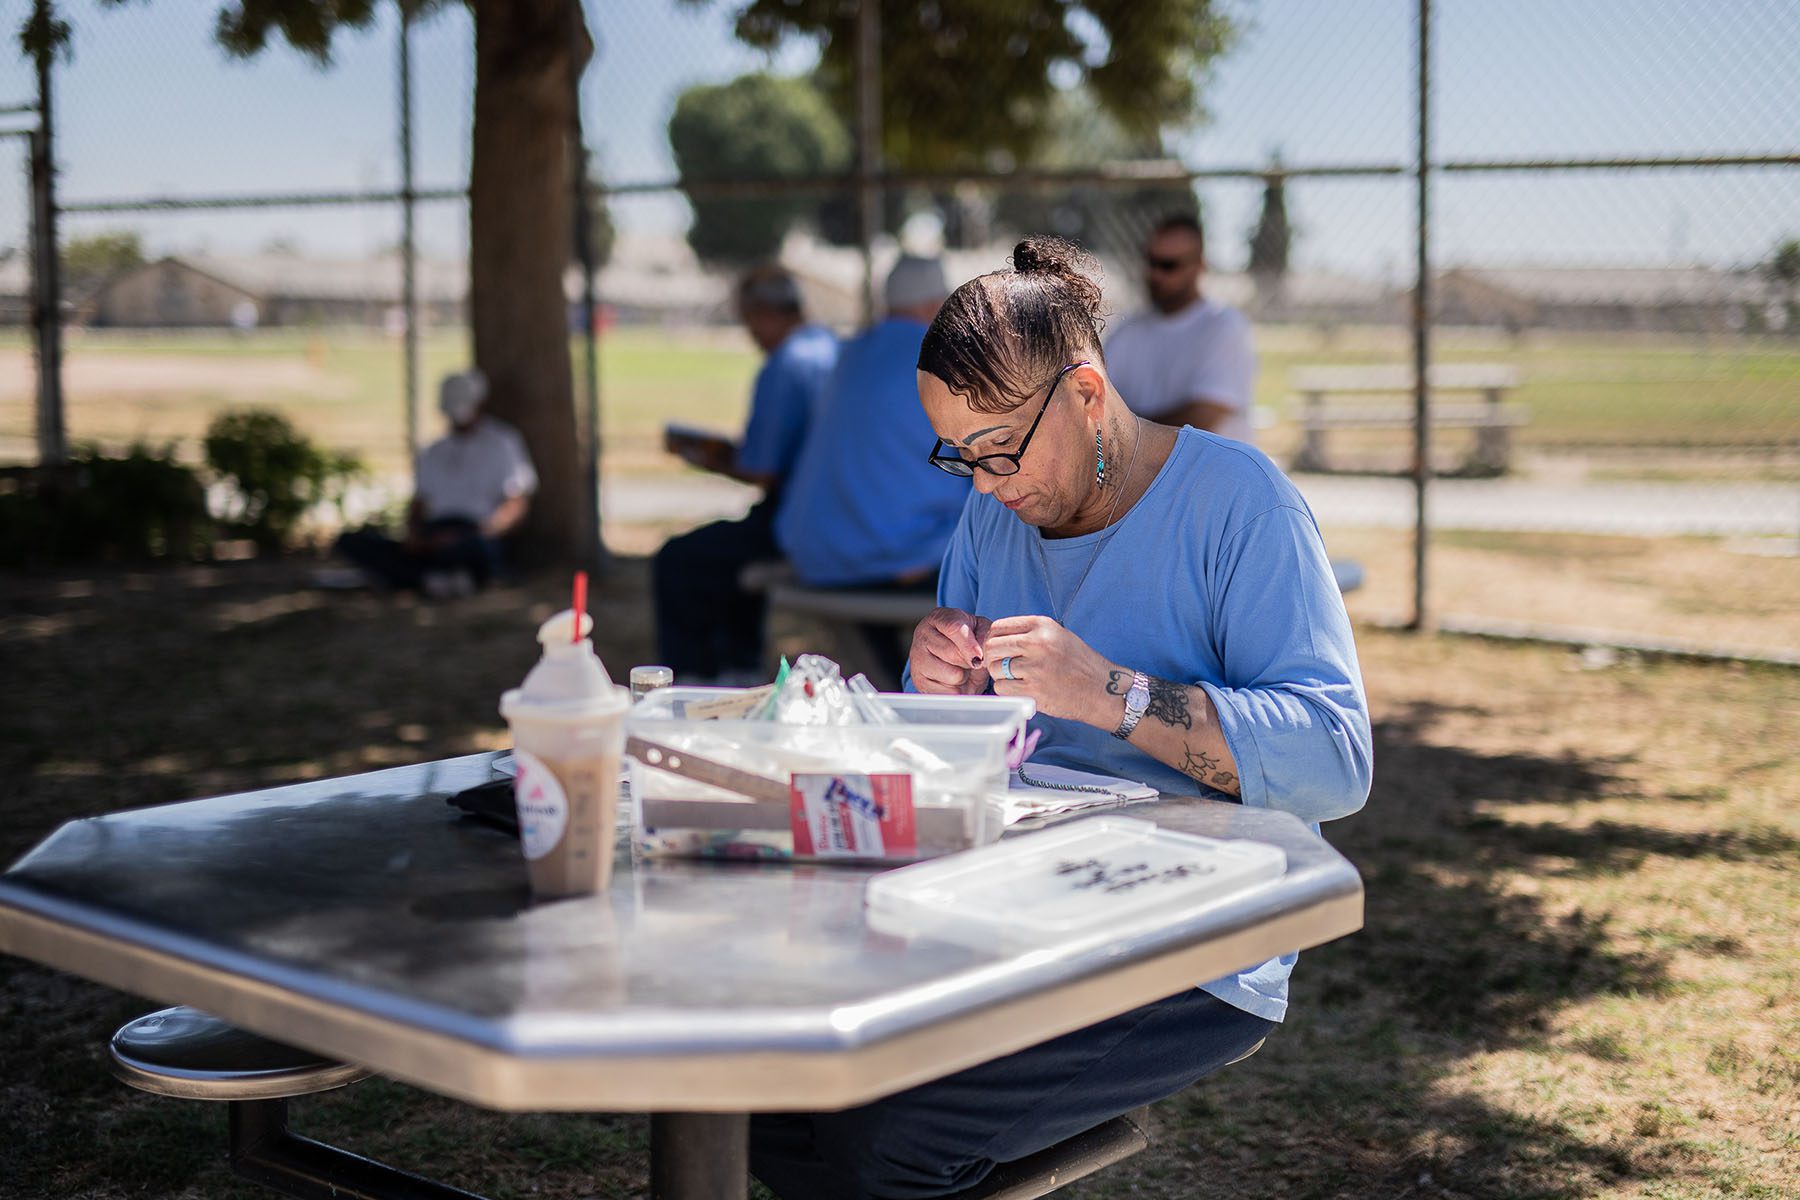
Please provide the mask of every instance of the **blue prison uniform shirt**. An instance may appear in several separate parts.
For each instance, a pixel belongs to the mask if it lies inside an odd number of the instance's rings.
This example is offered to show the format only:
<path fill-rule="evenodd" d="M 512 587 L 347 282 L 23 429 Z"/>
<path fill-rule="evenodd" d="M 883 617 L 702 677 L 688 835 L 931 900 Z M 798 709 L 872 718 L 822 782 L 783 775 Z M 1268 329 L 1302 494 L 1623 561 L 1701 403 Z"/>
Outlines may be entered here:
<path fill-rule="evenodd" d="M 747 471 L 785 479 L 794 468 L 808 430 L 822 406 L 826 389 L 838 357 L 839 341 L 831 331 L 819 325 L 805 325 L 793 331 L 769 354 L 756 375 L 747 423 L 737 455 L 737 465 Z"/>
<path fill-rule="evenodd" d="M 911 319 L 890 317 L 844 343 L 821 413 L 785 489 L 775 525 L 776 541 L 804 584 L 826 587 L 886 583 L 900 576 L 938 567 L 970 490 L 968 481 L 945 473 L 927 461 L 936 438 L 918 399 L 915 371 L 926 324 Z"/>
<path fill-rule="evenodd" d="M 1221 731 L 1236 760 L 1243 804 L 1291 812 L 1312 825 L 1356 812 L 1367 799 L 1372 775 L 1371 727 L 1349 621 L 1313 516 L 1297 489 L 1265 455 L 1249 446 L 1188 427 L 1143 497 L 1110 528 L 1070 539 L 1045 539 L 989 495 L 971 494 L 946 554 L 939 583 L 939 603 L 993 619 L 1018 615 L 1054 615 L 1044 569 L 1067 627 L 1108 660 L 1162 679 L 1202 687 L 1217 709 Z M 1039 716 L 1032 725 L 1043 734 L 1033 760 L 1145 782 L 1168 794 L 1211 795 L 1190 777 L 1102 730 L 1075 721 Z M 1217 998 L 1272 1021 L 1283 1018 L 1293 954 L 1204 985 Z M 1092 571 L 1071 600 L 1092 555 Z"/>

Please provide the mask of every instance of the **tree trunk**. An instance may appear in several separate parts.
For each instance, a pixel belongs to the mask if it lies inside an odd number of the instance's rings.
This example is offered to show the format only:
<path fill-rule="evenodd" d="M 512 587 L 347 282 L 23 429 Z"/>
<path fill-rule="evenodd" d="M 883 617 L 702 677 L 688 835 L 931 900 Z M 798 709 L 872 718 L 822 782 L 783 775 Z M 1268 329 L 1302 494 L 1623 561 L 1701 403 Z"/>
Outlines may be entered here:
<path fill-rule="evenodd" d="M 487 375 L 491 388 L 486 410 L 521 430 L 541 481 L 519 541 L 525 563 L 588 562 L 596 558 L 595 498 L 584 494 L 584 449 L 577 437 L 569 346 L 568 305 L 562 286 L 571 257 L 572 203 L 572 132 L 575 83 L 593 48 L 576 0 L 472 0 L 476 38 L 476 78 L 470 194 L 470 312 L 476 365 Z"/>

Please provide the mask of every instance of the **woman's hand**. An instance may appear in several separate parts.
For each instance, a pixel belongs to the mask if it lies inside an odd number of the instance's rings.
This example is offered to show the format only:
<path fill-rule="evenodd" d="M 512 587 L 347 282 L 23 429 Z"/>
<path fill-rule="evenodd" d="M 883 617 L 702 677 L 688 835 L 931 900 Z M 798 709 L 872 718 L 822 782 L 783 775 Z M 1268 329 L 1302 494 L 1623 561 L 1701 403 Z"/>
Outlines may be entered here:
<path fill-rule="evenodd" d="M 1112 731 L 1122 715 L 1122 702 L 1106 693 L 1108 679 L 1116 667 L 1066 628 L 1047 616 L 1017 616 L 993 621 L 984 645 L 985 664 L 997 694 L 1030 697 L 1043 715 L 1076 720 Z"/>
<path fill-rule="evenodd" d="M 990 620 L 957 609 L 937 608 L 916 626 L 909 659 L 912 681 L 920 692 L 931 694 L 980 694 L 986 690 L 989 680 L 982 645 L 988 635 Z"/>

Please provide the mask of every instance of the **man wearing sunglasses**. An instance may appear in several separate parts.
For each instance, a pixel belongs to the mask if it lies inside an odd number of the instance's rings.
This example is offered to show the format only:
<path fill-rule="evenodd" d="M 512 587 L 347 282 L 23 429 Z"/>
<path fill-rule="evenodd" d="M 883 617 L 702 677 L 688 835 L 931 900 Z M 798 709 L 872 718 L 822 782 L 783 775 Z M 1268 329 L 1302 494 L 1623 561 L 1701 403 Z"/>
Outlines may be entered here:
<path fill-rule="evenodd" d="M 1256 364 L 1248 320 L 1237 310 L 1202 296 L 1200 284 L 1205 267 L 1204 235 L 1197 217 L 1174 214 L 1160 221 L 1145 247 L 1146 288 L 1153 308 L 1123 320 L 1106 339 L 1105 358 L 1114 384 L 1131 409 L 1140 415 L 1171 426 L 1189 425 L 1244 442 L 1253 440 L 1250 416 Z"/>

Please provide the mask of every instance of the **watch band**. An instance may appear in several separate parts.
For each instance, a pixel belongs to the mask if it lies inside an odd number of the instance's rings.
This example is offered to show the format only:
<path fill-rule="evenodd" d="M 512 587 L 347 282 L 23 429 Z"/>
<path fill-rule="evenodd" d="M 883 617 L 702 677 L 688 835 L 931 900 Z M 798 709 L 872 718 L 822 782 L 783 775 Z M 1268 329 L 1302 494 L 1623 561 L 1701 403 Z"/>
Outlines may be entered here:
<path fill-rule="evenodd" d="M 1113 732 L 1113 736 L 1121 740 L 1127 740 L 1138 725 L 1147 707 L 1149 699 L 1149 677 L 1143 671 L 1135 671 L 1132 684 L 1125 697 L 1125 714 L 1120 724 Z"/>

